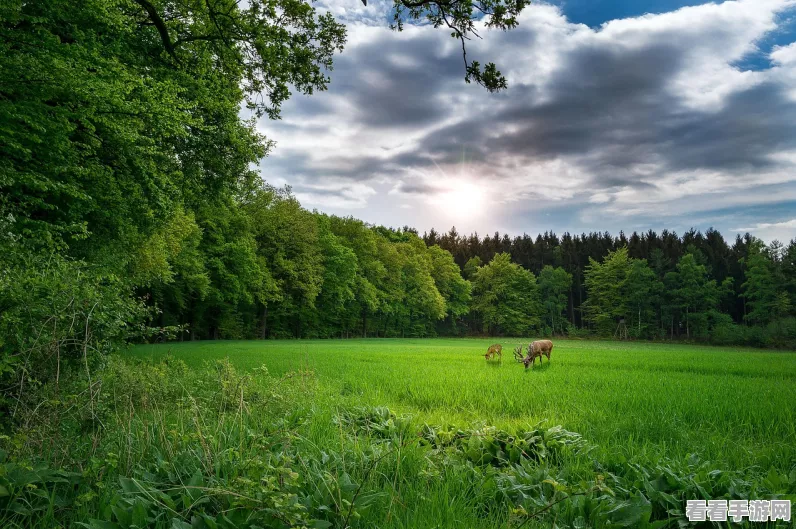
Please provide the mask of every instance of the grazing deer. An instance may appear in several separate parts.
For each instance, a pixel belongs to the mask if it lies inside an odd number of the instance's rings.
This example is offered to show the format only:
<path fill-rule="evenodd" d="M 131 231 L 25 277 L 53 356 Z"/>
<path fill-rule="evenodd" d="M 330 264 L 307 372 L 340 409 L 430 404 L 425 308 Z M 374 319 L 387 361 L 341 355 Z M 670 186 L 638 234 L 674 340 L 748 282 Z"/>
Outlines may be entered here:
<path fill-rule="evenodd" d="M 528 354 L 523 360 L 526 370 L 530 364 L 532 368 L 536 357 L 540 358 L 540 367 L 542 363 L 542 357 L 543 355 L 547 357 L 549 363 L 553 344 L 550 340 L 539 340 L 530 343 L 528 347 Z"/>
<path fill-rule="evenodd" d="M 493 359 L 497 355 L 502 362 L 502 345 L 498 344 L 494 344 L 489 347 L 487 352 L 485 355 L 485 359 L 488 360 Z"/>
<path fill-rule="evenodd" d="M 523 350 L 523 346 L 519 344 L 514 350 L 514 357 L 517 362 L 523 362 L 524 358 Z"/>

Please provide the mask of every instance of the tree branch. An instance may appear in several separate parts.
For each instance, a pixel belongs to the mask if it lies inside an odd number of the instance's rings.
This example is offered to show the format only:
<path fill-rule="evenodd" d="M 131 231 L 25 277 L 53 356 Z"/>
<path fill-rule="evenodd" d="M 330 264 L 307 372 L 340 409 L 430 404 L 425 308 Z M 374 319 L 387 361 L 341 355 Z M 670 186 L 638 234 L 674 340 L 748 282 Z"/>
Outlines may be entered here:
<path fill-rule="evenodd" d="M 138 4 L 144 8 L 153 24 L 157 29 L 166 50 L 174 59 L 178 64 L 180 61 L 176 54 L 175 49 L 173 45 L 167 28 L 163 20 L 158 13 L 156 8 L 147 0 L 135 0 Z"/>
<path fill-rule="evenodd" d="M 505 78 L 493 63 L 486 63 L 483 68 L 479 62 L 468 60 L 466 50 L 466 40 L 470 40 L 472 36 L 482 39 L 476 25 L 477 21 L 485 23 L 486 27 L 507 30 L 516 27 L 518 23 L 517 18 L 522 10 L 529 4 L 531 0 L 393 0 L 395 25 L 391 25 L 392 29 L 402 30 L 404 14 L 415 21 L 425 17 L 436 28 L 444 26 L 452 30 L 451 36 L 461 41 L 462 55 L 465 66 L 465 82 L 474 82 L 486 88 L 490 92 L 497 92 L 507 87 L 507 82 Z"/>

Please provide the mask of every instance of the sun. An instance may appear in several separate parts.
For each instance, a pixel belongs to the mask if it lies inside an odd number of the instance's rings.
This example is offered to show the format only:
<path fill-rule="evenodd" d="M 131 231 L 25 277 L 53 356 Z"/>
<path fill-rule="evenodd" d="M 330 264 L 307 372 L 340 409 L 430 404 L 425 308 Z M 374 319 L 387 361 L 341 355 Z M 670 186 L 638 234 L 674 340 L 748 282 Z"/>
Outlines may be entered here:
<path fill-rule="evenodd" d="M 475 216 L 480 216 L 485 203 L 485 193 L 483 189 L 476 185 L 470 182 L 460 180 L 445 187 L 447 189 L 439 194 L 436 201 L 443 212 L 450 217 L 459 218 L 471 218 Z"/>

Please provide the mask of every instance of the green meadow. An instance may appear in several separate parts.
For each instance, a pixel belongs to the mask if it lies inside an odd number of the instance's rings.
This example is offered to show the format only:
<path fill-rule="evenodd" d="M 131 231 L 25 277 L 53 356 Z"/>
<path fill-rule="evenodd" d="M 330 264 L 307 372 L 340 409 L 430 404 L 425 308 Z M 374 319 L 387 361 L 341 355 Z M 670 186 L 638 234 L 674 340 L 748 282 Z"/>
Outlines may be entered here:
<path fill-rule="evenodd" d="M 796 499 L 796 353 L 635 342 L 555 340 L 551 358 L 527 370 L 511 356 L 518 339 L 503 339 L 503 361 L 486 361 L 483 354 L 494 339 L 369 339 L 301 341 L 204 341 L 135 346 L 111 356 L 91 380 L 62 386 L 37 408 L 38 419 L 3 440 L 15 458 L 0 472 L 0 528 L 174 529 L 545 528 L 676 528 L 688 526 L 684 507 L 689 499 Z M 708 527 L 791 527 L 784 522 L 703 525 Z"/>
<path fill-rule="evenodd" d="M 605 452 L 632 455 L 645 452 L 679 458 L 692 453 L 735 469 L 755 465 L 789 468 L 796 459 L 796 354 L 736 348 L 630 342 L 557 340 L 550 360 L 527 370 L 512 360 L 512 347 L 529 340 L 510 339 L 500 341 L 504 347 L 502 362 L 485 361 L 483 354 L 494 340 L 464 339 L 369 339 L 357 340 L 190 342 L 136 346 L 129 355 L 157 359 L 169 354 L 196 368 L 209 360 L 228 358 L 233 365 L 244 370 L 264 366 L 275 376 L 299 369 L 310 369 L 318 378 L 321 400 L 317 405 L 349 406 L 354 405 L 383 406 L 426 422 L 468 425 L 486 423 L 506 428 L 539 424 L 548 427 L 558 425 L 583 435 Z"/>

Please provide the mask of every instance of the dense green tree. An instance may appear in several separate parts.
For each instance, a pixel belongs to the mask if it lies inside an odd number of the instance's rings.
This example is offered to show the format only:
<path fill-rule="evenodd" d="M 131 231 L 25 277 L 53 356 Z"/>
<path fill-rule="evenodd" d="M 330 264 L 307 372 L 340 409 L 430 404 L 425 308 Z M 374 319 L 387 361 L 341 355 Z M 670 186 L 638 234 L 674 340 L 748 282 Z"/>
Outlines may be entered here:
<path fill-rule="evenodd" d="M 266 336 L 270 325 L 280 330 L 282 335 L 301 336 L 303 308 L 313 309 L 324 282 L 323 255 L 319 238 L 318 224 L 313 214 L 303 209 L 288 189 L 278 189 L 268 186 L 264 186 L 251 192 L 246 198 L 244 207 L 250 219 L 258 254 L 263 258 L 276 285 L 276 291 L 263 299 L 262 324 Z"/>
<path fill-rule="evenodd" d="M 634 259 L 629 257 L 627 248 L 624 247 L 608 254 L 601 264 L 592 259 L 586 270 L 585 279 L 588 295 L 585 305 L 587 321 L 592 323 L 600 334 L 607 335 L 614 334 L 620 321 L 624 319 L 630 335 L 637 337 L 649 337 L 655 325 L 655 306 L 661 286 L 657 276 L 644 259 Z"/>
<path fill-rule="evenodd" d="M 316 321 L 315 336 L 327 337 L 336 335 L 343 325 L 346 305 L 355 299 L 355 291 L 358 272 L 357 258 L 354 252 L 344 244 L 331 230 L 329 218 L 324 216 L 316 216 L 319 226 L 319 244 L 323 257 L 323 282 L 314 309 L 305 319 Z"/>
<path fill-rule="evenodd" d="M 72 247 L 72 252 L 106 263 L 125 263 L 127 247 L 138 244 L 150 231 L 168 219 L 175 203 L 200 201 L 209 194 L 227 193 L 254 180 L 250 165 L 264 155 L 269 145 L 238 114 L 241 102 L 247 100 L 254 109 L 277 117 L 281 103 L 289 96 L 288 85 L 305 94 L 325 87 L 328 80 L 323 73 L 344 41 L 345 30 L 327 14 L 319 17 L 311 6 L 298 0 L 281 0 L 273 4 L 256 0 L 243 4 L 229 0 L 177 3 L 154 0 L 92 0 L 77 3 L 61 0 L 42 2 L 5 1 L 0 8 L 0 43 L 4 66 L 0 70 L 0 120 L 6 140 L 0 147 L 0 184 L 4 189 L 2 206 L 15 216 L 14 230 L 45 244 Z"/>
<path fill-rule="evenodd" d="M 656 308 L 659 302 L 662 285 L 653 269 L 648 266 L 646 259 L 632 259 L 623 288 L 627 303 L 629 334 L 637 338 L 651 337 L 656 326 Z"/>
<path fill-rule="evenodd" d="M 463 275 L 465 279 L 470 280 L 474 275 L 477 271 L 479 267 L 481 267 L 483 263 L 480 257 L 476 255 L 467 261 L 463 268 Z"/>
<path fill-rule="evenodd" d="M 572 275 L 567 272 L 562 268 L 556 268 L 548 265 L 543 268 L 538 277 L 538 284 L 545 321 L 553 333 L 557 331 L 563 333 L 565 329 L 564 325 L 565 319 L 562 315 L 567 307 L 569 294 L 572 283 Z"/>
<path fill-rule="evenodd" d="M 621 248 L 615 251 L 609 252 L 601 263 L 591 258 L 585 272 L 585 284 L 589 295 L 584 305 L 586 320 L 591 323 L 600 334 L 609 335 L 615 331 L 618 321 L 629 314 L 628 304 L 629 300 L 625 296 L 626 282 L 632 267 L 632 260 L 628 255 L 627 248 Z"/>
<path fill-rule="evenodd" d="M 705 337 L 708 331 L 711 316 L 716 315 L 721 293 L 715 280 L 710 279 L 705 265 L 698 264 L 697 259 L 693 254 L 689 253 L 681 258 L 676 267 L 676 271 L 667 274 L 665 280 L 675 307 L 679 309 L 685 328 L 686 337 Z"/>
<path fill-rule="evenodd" d="M 745 319 L 749 322 L 755 324 L 767 324 L 776 319 L 786 316 L 790 310 L 790 302 L 785 278 L 782 272 L 782 265 L 783 250 L 776 240 L 772 247 L 766 248 L 761 241 L 755 240 L 751 246 L 748 256 L 742 261 L 745 268 L 745 281 L 742 285 L 743 296 L 747 302 L 748 309 Z"/>
<path fill-rule="evenodd" d="M 203 232 L 196 222 L 195 215 L 191 212 L 177 210 L 166 226 L 152 235 L 142 248 L 133 266 L 136 276 L 134 283 L 142 285 L 151 298 L 152 303 L 159 310 L 158 321 L 160 326 L 185 324 L 184 314 L 190 303 L 202 302 L 208 294 L 210 286 L 210 279 L 206 267 L 203 243 Z"/>
<path fill-rule="evenodd" d="M 786 290 L 791 301 L 796 300 L 796 238 L 793 238 L 785 248 L 782 254 L 782 274 Z"/>
<path fill-rule="evenodd" d="M 450 253 L 435 245 L 427 249 L 431 264 L 431 273 L 436 288 L 445 301 L 446 319 L 447 324 L 445 331 L 452 333 L 457 333 L 460 318 L 468 313 L 471 296 L 471 284 L 463 278 L 459 269 Z"/>
<path fill-rule="evenodd" d="M 499 253 L 486 265 L 479 268 L 473 278 L 473 299 L 472 308 L 479 316 L 482 330 L 486 333 L 516 336 L 525 336 L 540 324 L 540 315 L 541 311 L 538 288 L 533 273 L 512 262 L 509 253 Z"/>
<path fill-rule="evenodd" d="M 361 221 L 349 217 L 345 218 L 331 217 L 330 224 L 332 231 L 339 237 L 340 241 L 354 252 L 357 262 L 354 289 L 355 298 L 346 304 L 342 327 L 340 335 L 345 335 L 358 327 L 360 336 L 367 336 L 368 320 L 375 316 L 386 300 L 385 289 L 387 278 L 387 270 L 384 263 L 380 258 L 379 236 Z"/>
<path fill-rule="evenodd" d="M 263 262 L 257 256 L 257 244 L 251 229 L 250 218 L 232 201 L 203 206 L 198 211 L 197 219 L 203 233 L 200 249 L 204 258 L 204 267 L 211 282 L 204 298 L 194 298 L 188 310 L 189 330 L 193 338 L 199 331 L 204 338 L 239 338 L 249 335 L 250 321 L 244 321 L 239 310 L 250 308 L 258 301 L 262 301 L 272 276 L 262 267 Z"/>
<path fill-rule="evenodd" d="M 418 336 L 427 335 L 437 322 L 446 316 L 446 306 L 445 299 L 436 287 L 433 275 L 432 261 L 422 240 L 416 237 L 411 237 L 409 241 L 395 244 L 401 264 L 400 281 L 403 302 L 395 311 L 401 323 L 401 335 Z"/>

